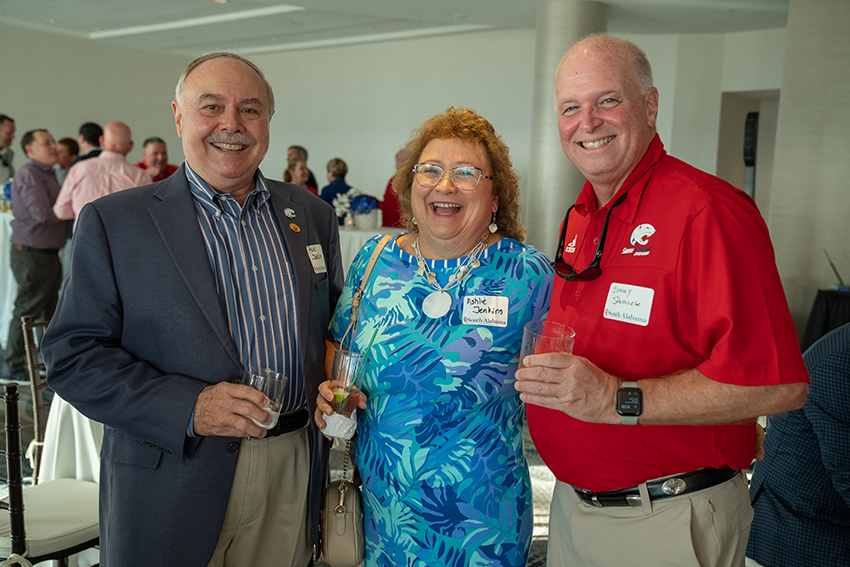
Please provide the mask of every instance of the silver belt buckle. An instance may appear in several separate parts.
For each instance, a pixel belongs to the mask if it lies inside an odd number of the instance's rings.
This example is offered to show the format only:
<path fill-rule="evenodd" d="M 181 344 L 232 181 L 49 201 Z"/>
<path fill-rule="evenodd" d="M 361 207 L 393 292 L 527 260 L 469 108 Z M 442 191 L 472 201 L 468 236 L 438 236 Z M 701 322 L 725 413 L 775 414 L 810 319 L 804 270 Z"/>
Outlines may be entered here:
<path fill-rule="evenodd" d="M 687 487 L 687 483 L 683 479 L 676 477 L 666 480 L 662 485 L 662 490 L 666 495 L 671 496 L 675 496 L 684 492 Z"/>

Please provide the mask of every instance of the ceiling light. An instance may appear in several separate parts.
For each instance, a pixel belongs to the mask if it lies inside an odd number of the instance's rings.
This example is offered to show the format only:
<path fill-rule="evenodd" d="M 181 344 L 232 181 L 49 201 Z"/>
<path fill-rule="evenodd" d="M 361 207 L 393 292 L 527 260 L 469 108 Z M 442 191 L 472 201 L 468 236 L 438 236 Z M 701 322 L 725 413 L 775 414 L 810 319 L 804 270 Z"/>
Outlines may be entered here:
<path fill-rule="evenodd" d="M 269 7 L 214 15 L 167 22 L 158 24 L 137 26 L 94 32 L 88 34 L 89 39 L 101 39 L 156 32 L 214 24 L 252 18 L 256 18 L 296 11 L 301 11 L 306 8 L 297 6 L 279 5 Z"/>

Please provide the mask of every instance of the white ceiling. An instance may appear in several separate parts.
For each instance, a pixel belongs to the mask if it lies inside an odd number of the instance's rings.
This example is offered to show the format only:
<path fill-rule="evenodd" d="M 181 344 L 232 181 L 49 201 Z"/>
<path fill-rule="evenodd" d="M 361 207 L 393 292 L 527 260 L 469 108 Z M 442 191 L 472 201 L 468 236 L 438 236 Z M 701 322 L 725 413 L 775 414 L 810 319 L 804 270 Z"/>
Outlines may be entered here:
<path fill-rule="evenodd" d="M 0 0 L 0 23 L 91 40 L 106 44 L 180 55 L 197 55 L 220 49 L 235 50 L 246 55 L 269 52 L 492 29 L 535 28 L 538 0 L 292 0 L 285 3 L 276 0 L 96 0 Z M 608 31 L 615 33 L 712 33 L 785 27 L 789 0 L 608 0 Z"/>

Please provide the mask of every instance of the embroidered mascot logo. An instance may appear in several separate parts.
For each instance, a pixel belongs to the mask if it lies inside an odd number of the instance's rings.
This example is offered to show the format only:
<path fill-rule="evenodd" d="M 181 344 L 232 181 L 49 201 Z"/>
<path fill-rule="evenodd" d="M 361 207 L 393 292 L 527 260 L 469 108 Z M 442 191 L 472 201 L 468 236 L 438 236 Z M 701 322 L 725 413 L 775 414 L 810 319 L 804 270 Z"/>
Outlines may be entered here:
<path fill-rule="evenodd" d="M 647 246 L 650 237 L 657 231 L 651 224 L 640 224 L 635 228 L 631 234 L 630 239 L 631 248 L 623 248 L 622 255 L 647 256 L 652 248 Z"/>
<path fill-rule="evenodd" d="M 645 246 L 648 242 L 649 238 L 656 232 L 655 228 L 650 224 L 641 224 L 635 228 L 631 234 L 630 240 L 631 246 Z"/>

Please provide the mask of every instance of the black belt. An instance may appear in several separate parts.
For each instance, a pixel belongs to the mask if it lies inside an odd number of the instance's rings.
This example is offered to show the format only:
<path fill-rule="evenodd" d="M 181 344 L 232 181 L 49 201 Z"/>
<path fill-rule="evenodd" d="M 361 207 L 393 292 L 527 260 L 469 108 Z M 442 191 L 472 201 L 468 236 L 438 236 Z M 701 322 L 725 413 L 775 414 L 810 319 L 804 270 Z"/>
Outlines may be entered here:
<path fill-rule="evenodd" d="M 291 432 L 306 427 L 309 422 L 310 415 L 307 407 L 303 407 L 288 413 L 280 415 L 278 422 L 274 428 L 270 429 L 265 437 L 267 439 Z"/>
<path fill-rule="evenodd" d="M 25 245 L 16 244 L 12 246 L 19 252 L 23 251 L 28 252 L 42 253 L 46 254 L 57 255 L 60 249 L 44 249 L 36 248 Z"/>
<path fill-rule="evenodd" d="M 715 486 L 731 479 L 740 472 L 727 466 L 719 469 L 707 468 L 646 482 L 647 488 L 651 501 L 661 500 L 694 492 Z M 638 507 L 642 505 L 640 492 L 638 487 L 602 492 L 595 492 L 576 487 L 573 487 L 578 496 L 585 502 L 598 507 L 604 507 L 631 506 Z"/>

